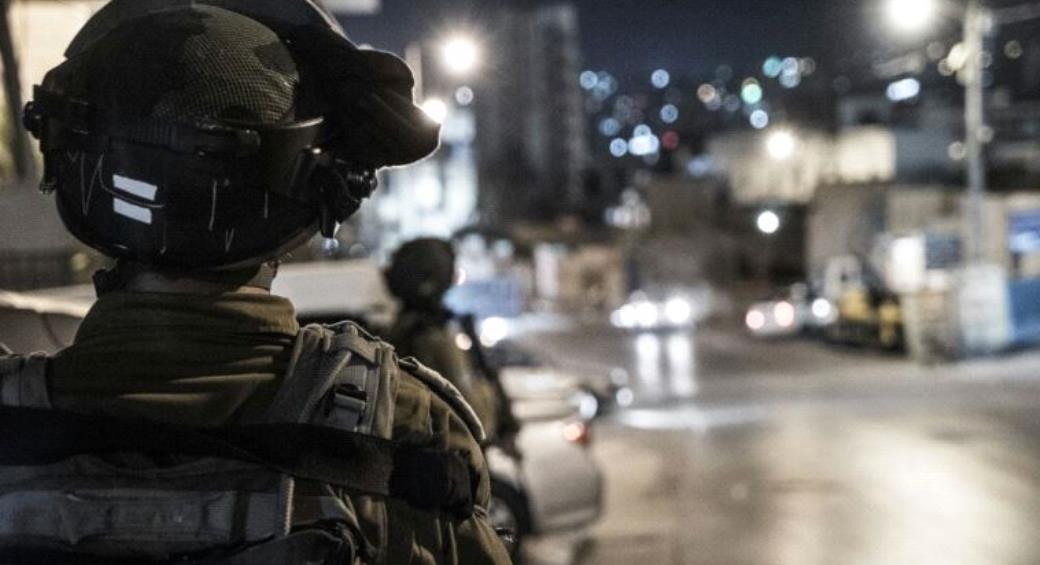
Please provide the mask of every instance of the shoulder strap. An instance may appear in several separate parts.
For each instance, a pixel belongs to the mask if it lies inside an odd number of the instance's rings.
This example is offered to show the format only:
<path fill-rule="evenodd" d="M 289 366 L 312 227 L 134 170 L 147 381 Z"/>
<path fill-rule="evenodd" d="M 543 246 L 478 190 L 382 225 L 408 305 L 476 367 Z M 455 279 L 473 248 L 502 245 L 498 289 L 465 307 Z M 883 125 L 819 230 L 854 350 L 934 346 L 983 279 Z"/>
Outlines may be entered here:
<path fill-rule="evenodd" d="M 137 452 L 170 454 L 235 460 L 255 464 L 296 477 L 331 484 L 357 492 L 400 499 L 421 510 L 440 511 L 462 520 L 472 515 L 476 498 L 474 487 L 478 482 L 470 473 L 469 467 L 461 455 L 439 450 L 401 444 L 369 435 L 347 432 L 329 427 L 299 424 L 267 424 L 215 429 L 200 429 L 136 420 L 30 408 L 0 407 L 0 467 L 47 465 L 78 455 Z"/>
<path fill-rule="evenodd" d="M 19 356 L 15 355 L 0 357 L 0 406 L 15 406 L 39 408 L 50 408 L 51 404 L 47 386 L 47 371 L 49 360 L 48 356 L 44 354 L 35 354 L 28 356 Z"/>
<path fill-rule="evenodd" d="M 389 427 L 383 424 L 392 421 L 392 403 L 389 398 L 389 378 L 382 369 L 388 346 L 370 337 L 354 324 L 346 323 L 329 327 L 314 325 L 303 328 L 298 336 L 289 369 L 275 398 L 261 420 L 252 423 L 311 423 L 325 425 L 340 429 L 389 437 Z"/>

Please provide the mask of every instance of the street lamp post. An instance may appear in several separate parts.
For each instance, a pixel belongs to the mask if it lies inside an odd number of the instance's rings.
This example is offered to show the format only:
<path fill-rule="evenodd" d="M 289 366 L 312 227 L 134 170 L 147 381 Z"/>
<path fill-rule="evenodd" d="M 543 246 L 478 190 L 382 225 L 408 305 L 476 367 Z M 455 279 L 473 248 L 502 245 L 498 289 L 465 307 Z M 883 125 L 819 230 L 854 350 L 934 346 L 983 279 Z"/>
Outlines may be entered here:
<path fill-rule="evenodd" d="M 967 218 L 969 225 L 969 260 L 973 263 L 982 263 L 985 256 L 985 216 L 986 168 L 984 148 L 990 136 L 985 118 L 984 63 L 985 41 L 997 26 L 1040 18 L 1040 3 L 1028 4 L 1007 8 L 989 9 L 979 0 L 967 0 L 967 5 L 962 7 L 945 0 L 889 0 L 889 11 L 895 23 L 905 31 L 920 30 L 941 13 L 962 20 L 965 61 L 961 73 L 965 89 L 965 140 L 967 176 Z"/>
<path fill-rule="evenodd" d="M 985 121 L 983 64 L 985 36 L 991 24 L 989 17 L 979 0 L 969 0 L 964 19 L 964 43 L 967 56 L 963 72 L 966 93 L 965 104 L 965 142 L 968 184 L 968 208 L 970 236 L 969 258 L 972 263 L 981 263 L 985 256 L 985 218 L 986 166 L 983 154 L 986 128 Z"/>

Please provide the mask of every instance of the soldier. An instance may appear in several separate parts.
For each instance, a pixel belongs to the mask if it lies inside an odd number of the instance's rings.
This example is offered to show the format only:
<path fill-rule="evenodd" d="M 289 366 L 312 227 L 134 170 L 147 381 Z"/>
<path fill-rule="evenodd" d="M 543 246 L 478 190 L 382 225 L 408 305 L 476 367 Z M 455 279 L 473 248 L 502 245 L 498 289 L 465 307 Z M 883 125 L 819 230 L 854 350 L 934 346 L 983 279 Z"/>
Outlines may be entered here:
<path fill-rule="evenodd" d="M 509 563 L 506 549 L 487 521 L 489 480 L 481 449 L 482 427 L 455 387 L 416 362 L 399 362 L 390 347 L 351 325 L 298 327 L 291 303 L 268 292 L 279 258 L 320 231 L 328 238 L 374 189 L 377 168 L 416 162 L 436 149 L 439 129 L 413 104 L 411 71 L 394 55 L 356 48 L 315 0 L 114 0 L 92 18 L 68 48 L 66 62 L 49 72 L 26 110 L 26 125 L 40 141 L 45 163 L 44 191 L 54 193 L 61 218 L 73 236 L 117 260 L 113 268 L 95 276 L 99 299 L 83 322 L 74 344 L 53 357 L 0 355 L 0 561 L 51 563 Z"/>
<path fill-rule="evenodd" d="M 450 242 L 432 238 L 421 238 L 402 245 L 393 256 L 386 277 L 391 292 L 400 300 L 402 308 L 387 337 L 402 356 L 413 357 L 428 365 L 454 384 L 474 408 L 483 423 L 489 443 L 498 445 L 514 456 L 519 456 L 515 441 L 520 427 L 512 412 L 510 402 L 499 381 L 496 369 L 489 364 L 483 354 L 471 318 L 457 316 L 443 305 L 445 296 L 456 280 L 455 252 Z"/>

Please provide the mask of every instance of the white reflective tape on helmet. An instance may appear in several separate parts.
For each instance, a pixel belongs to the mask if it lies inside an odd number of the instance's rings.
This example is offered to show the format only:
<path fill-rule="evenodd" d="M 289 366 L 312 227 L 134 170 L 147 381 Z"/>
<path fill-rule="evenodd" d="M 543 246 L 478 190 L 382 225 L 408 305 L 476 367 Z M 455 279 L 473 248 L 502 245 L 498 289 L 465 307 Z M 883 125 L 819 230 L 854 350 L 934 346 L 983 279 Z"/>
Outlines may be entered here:
<path fill-rule="evenodd" d="M 114 187 L 127 193 L 149 201 L 155 201 L 156 196 L 158 189 L 156 185 L 122 176 L 118 175 L 113 175 L 113 182 Z"/>
<path fill-rule="evenodd" d="M 133 204 L 117 198 L 113 200 L 113 208 L 114 212 L 127 218 L 149 225 L 153 223 L 152 211 L 147 208 Z"/>

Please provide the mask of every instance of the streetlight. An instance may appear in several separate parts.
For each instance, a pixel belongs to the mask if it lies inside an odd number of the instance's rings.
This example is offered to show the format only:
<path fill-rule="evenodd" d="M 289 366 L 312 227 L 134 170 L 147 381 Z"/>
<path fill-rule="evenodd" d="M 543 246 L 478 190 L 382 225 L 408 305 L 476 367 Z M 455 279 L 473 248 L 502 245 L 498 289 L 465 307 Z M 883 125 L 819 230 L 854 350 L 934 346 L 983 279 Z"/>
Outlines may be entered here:
<path fill-rule="evenodd" d="M 432 120 L 438 124 L 443 124 L 449 113 L 449 108 L 445 101 L 439 98 L 429 98 L 420 105 L 422 109 Z"/>
<path fill-rule="evenodd" d="M 935 0 L 888 0 L 885 9 L 890 22 L 898 31 L 906 33 L 917 33 L 923 31 L 935 20 L 938 9 Z"/>
<path fill-rule="evenodd" d="M 798 143 L 796 138 L 791 132 L 784 130 L 778 130 L 769 134 L 766 140 L 766 149 L 769 156 L 776 161 L 785 161 L 789 159 L 793 156 Z"/>
<path fill-rule="evenodd" d="M 442 61 L 446 69 L 454 75 L 464 75 L 470 73 L 479 65 L 480 55 L 480 50 L 477 44 L 473 39 L 463 36 L 457 36 L 447 40 L 442 47 L 441 51 Z"/>
<path fill-rule="evenodd" d="M 943 15 L 961 20 L 963 24 L 963 64 L 961 75 L 966 90 L 965 109 L 965 157 L 968 180 L 968 219 L 970 226 L 969 259 L 976 264 L 984 259 L 984 201 L 986 189 L 986 167 L 983 152 L 989 130 L 985 123 L 984 58 L 986 38 L 994 32 L 995 27 L 1040 18 L 1040 3 L 1026 4 L 1009 8 L 989 9 L 979 0 L 969 0 L 964 8 L 946 0 L 888 0 L 887 9 L 893 25 L 904 30 L 923 30 L 931 20 Z"/>
<path fill-rule="evenodd" d="M 775 211 L 767 210 L 760 213 L 756 220 L 756 225 L 760 232 L 766 235 L 774 235 L 780 230 L 781 224 L 781 220 L 779 216 Z"/>
<path fill-rule="evenodd" d="M 436 44 L 425 41 L 415 41 L 407 45 L 405 52 L 405 59 L 408 65 L 412 70 L 415 84 L 414 89 L 415 97 L 421 100 L 426 97 L 426 64 L 431 48 L 440 54 L 440 63 L 449 74 L 457 77 L 461 77 L 470 73 L 480 65 L 481 53 L 480 47 L 476 41 L 468 36 L 456 35 Z"/>

